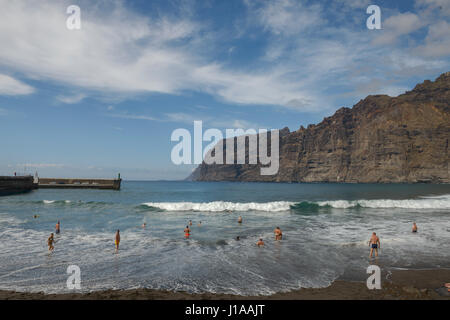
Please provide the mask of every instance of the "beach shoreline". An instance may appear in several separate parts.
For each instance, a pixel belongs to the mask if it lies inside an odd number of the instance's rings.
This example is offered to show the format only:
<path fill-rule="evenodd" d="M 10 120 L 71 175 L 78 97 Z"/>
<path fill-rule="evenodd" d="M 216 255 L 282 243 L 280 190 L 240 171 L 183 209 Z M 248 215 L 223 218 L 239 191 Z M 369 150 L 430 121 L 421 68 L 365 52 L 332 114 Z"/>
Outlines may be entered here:
<path fill-rule="evenodd" d="M 450 269 L 429 269 L 425 270 L 395 270 L 387 277 L 382 277 L 382 288 L 378 290 L 371 290 L 367 289 L 366 283 L 361 281 L 352 281 L 336 280 L 327 288 L 304 288 L 288 292 L 277 293 L 269 296 L 243 296 L 227 294 L 218 294 L 210 293 L 192 294 L 184 292 L 177 292 L 147 289 L 115 290 L 108 290 L 85 293 L 70 293 L 52 294 L 8 291 L 0 290 L 0 300 L 450 300 L 450 293 L 446 293 L 443 284 L 450 282 Z"/>

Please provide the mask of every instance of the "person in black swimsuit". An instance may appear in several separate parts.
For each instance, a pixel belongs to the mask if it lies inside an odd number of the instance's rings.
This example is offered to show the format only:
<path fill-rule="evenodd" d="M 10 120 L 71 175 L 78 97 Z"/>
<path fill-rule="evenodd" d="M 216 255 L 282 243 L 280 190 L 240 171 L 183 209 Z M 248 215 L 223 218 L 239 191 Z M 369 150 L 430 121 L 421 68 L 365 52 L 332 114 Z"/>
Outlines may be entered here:
<path fill-rule="evenodd" d="M 380 249 L 380 242 L 379 238 L 374 231 L 369 241 L 370 252 L 369 257 L 370 258 L 374 257 L 373 256 L 373 252 L 375 251 L 375 256 L 378 257 L 378 249 Z"/>

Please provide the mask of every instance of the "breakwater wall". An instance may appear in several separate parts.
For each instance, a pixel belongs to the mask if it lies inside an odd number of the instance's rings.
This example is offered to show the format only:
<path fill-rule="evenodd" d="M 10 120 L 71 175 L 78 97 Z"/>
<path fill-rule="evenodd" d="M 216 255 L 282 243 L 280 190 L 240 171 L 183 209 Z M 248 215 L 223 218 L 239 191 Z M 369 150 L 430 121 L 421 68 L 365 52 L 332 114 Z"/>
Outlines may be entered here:
<path fill-rule="evenodd" d="M 0 176 L 0 196 L 5 195 L 9 195 L 28 192 L 34 190 L 39 186 L 34 182 L 33 176 Z"/>
<path fill-rule="evenodd" d="M 41 188 L 49 188 L 58 189 L 62 188 L 79 189 L 101 189 L 120 190 L 121 184 L 122 179 L 84 179 L 70 178 L 66 179 L 60 178 L 39 178 L 38 187 Z"/>

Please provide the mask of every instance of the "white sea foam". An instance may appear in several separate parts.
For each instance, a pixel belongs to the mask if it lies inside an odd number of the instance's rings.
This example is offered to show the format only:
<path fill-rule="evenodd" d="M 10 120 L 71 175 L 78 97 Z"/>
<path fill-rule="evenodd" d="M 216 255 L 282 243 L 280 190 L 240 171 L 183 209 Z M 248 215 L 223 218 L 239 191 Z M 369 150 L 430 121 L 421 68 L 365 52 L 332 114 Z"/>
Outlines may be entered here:
<path fill-rule="evenodd" d="M 236 211 L 257 211 L 272 212 L 289 211 L 291 207 L 302 203 L 298 202 L 278 201 L 262 203 L 252 202 L 244 203 L 236 202 L 214 201 L 212 202 L 197 203 L 191 202 L 153 202 L 143 203 L 143 205 L 168 211 L 200 211 L 213 212 Z M 371 208 L 394 208 L 417 209 L 450 209 L 450 195 L 430 197 L 424 197 L 416 199 L 405 199 L 401 200 L 387 199 L 363 200 L 365 199 L 355 200 L 334 200 L 314 202 L 303 202 L 324 207 L 327 206 L 341 209 L 358 207 Z"/>
<path fill-rule="evenodd" d="M 290 206 L 296 203 L 292 202 L 280 201 L 262 203 L 251 202 L 247 203 L 242 203 L 218 201 L 201 203 L 187 202 L 151 202 L 142 204 L 147 206 L 162 209 L 168 211 L 205 211 L 212 212 L 235 211 L 267 211 L 271 212 L 286 211 L 290 210 Z"/>
<path fill-rule="evenodd" d="M 46 204 L 51 204 L 55 203 L 55 200 L 43 200 L 43 203 Z"/>
<path fill-rule="evenodd" d="M 425 198 L 411 199 L 398 200 L 388 199 L 366 200 L 357 200 L 351 201 L 345 200 L 323 201 L 317 203 L 318 205 L 323 206 L 330 206 L 334 208 L 350 208 L 358 206 L 368 208 L 395 208 L 418 209 L 450 209 L 450 195 L 444 195 L 446 196 L 429 197 Z"/>

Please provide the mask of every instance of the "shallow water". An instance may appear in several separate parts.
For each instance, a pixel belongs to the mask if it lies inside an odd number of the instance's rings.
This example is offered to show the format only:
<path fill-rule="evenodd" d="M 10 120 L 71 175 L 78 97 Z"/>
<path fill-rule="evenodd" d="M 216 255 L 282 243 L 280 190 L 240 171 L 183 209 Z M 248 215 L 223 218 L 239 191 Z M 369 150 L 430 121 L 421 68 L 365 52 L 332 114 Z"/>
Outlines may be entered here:
<path fill-rule="evenodd" d="M 383 268 L 425 268 L 450 267 L 450 185 L 289 184 L 253 183 L 152 182 L 124 182 L 122 191 L 82 190 L 59 190 L 43 189 L 27 194 L 0 198 L 0 289 L 27 291 L 66 292 L 67 267 L 73 263 L 81 268 L 82 291 L 116 288 L 136 288 L 141 287 L 198 292 L 213 292 L 243 294 L 267 294 L 306 287 L 323 287 L 339 277 L 362 279 L 367 277 L 365 270 L 369 264 L 377 263 Z M 377 261 L 368 259 L 367 241 L 374 230 L 381 237 L 381 254 Z M 54 254 L 48 255 L 46 241 L 57 220 L 61 220 L 62 234 L 57 235 Z M 116 228 L 121 230 L 120 254 L 114 254 L 114 235 Z M 274 242 L 273 230 L 277 225 L 283 230 L 284 241 Z M 185 239 L 183 230 L 189 220 L 193 221 L 191 239 Z M 261 236 L 266 242 L 265 248 L 259 248 L 254 244 Z M 419 234 L 410 233 L 413 220 L 418 223 Z M 236 223 L 239 216 L 243 216 L 243 224 Z M 144 222 L 148 225 L 145 229 L 139 228 Z"/>

